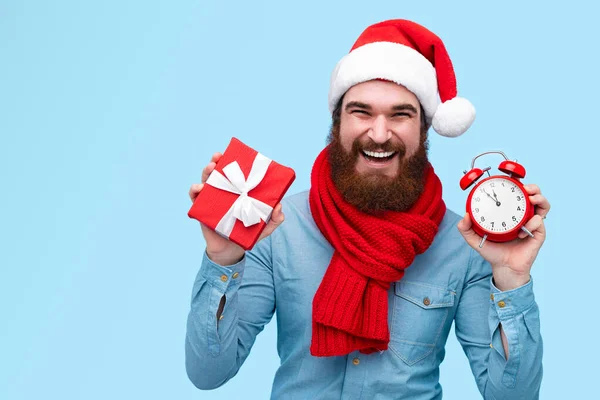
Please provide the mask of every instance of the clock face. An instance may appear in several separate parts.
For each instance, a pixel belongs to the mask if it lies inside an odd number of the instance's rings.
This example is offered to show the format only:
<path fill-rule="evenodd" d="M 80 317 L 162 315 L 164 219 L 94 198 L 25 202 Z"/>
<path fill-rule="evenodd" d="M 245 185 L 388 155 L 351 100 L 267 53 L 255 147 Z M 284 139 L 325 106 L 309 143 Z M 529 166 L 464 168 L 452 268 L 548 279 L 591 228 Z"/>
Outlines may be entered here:
<path fill-rule="evenodd" d="M 518 226 L 524 219 L 526 210 L 526 196 L 518 185 L 510 180 L 500 177 L 496 178 L 492 177 L 482 182 L 474 191 L 471 197 L 470 207 L 474 221 L 486 231 L 501 234 L 512 230 Z"/>

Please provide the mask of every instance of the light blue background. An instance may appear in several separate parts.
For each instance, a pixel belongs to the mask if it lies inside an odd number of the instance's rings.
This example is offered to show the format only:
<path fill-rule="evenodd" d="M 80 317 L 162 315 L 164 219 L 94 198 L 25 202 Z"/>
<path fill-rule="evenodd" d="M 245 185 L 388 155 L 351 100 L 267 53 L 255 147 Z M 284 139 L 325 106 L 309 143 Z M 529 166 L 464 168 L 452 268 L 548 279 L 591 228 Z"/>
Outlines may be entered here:
<path fill-rule="evenodd" d="M 326 103 L 330 72 L 367 25 L 388 18 L 409 18 L 424 24 L 444 39 L 457 73 L 460 94 L 474 102 L 479 116 L 469 132 L 457 139 L 442 138 L 431 132 L 431 159 L 443 182 L 447 206 L 462 213 L 466 197 L 457 184 L 476 153 L 499 148 L 528 168 L 526 182 L 539 184 L 553 205 L 547 221 L 548 238 L 533 269 L 536 296 L 540 306 L 545 347 L 542 399 L 588 398 L 597 383 L 598 343 L 597 336 L 599 264 L 597 254 L 597 166 L 598 25 L 588 1 L 534 2 L 305 1 L 285 4 L 280 1 L 12 1 L 2 0 L 0 7 L 0 399 L 196 399 L 267 398 L 277 364 L 275 323 L 265 328 L 239 375 L 218 391 L 199 392 L 187 379 L 184 367 L 184 335 L 191 288 L 204 246 L 198 223 L 187 218 L 189 185 L 200 180 L 201 170 L 215 151 L 222 151 L 234 135 L 264 154 L 294 168 L 298 176 L 289 194 L 308 188 L 312 162 L 324 145 L 330 122 Z M 446 399 L 480 399 L 464 353 L 451 333 L 441 374 Z M 501 157 L 490 156 L 481 163 L 496 168 Z"/>

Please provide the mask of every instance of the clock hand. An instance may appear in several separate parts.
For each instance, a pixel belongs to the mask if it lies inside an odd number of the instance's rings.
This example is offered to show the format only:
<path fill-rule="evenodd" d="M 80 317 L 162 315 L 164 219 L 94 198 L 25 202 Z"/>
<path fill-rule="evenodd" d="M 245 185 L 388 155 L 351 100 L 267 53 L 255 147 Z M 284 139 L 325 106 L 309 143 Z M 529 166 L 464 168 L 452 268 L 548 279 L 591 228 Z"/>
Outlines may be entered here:
<path fill-rule="evenodd" d="M 491 199 L 496 203 L 498 203 L 498 201 L 493 197 L 484 189 L 482 187 L 482 191 Z"/>
<path fill-rule="evenodd" d="M 496 203 L 496 205 L 499 206 L 501 205 L 500 201 L 497 198 L 497 196 L 493 188 L 492 190 Z"/>
<path fill-rule="evenodd" d="M 501 204 L 498 200 L 491 196 L 486 190 L 482 188 L 482 191 L 491 199 L 496 203 L 496 206 L 500 206 Z"/>

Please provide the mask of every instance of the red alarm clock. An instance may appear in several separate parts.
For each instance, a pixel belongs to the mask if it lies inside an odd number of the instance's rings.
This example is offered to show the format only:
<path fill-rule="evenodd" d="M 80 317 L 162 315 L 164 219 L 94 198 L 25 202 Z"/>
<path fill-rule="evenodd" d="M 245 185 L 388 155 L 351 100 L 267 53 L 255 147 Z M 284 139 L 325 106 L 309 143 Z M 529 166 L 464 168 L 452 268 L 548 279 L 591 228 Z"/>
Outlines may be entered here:
<path fill-rule="evenodd" d="M 486 240 L 497 242 L 506 242 L 517 238 L 521 229 L 533 237 L 532 233 L 524 225 L 534 216 L 534 208 L 524 187 L 520 180 L 526 176 L 525 168 L 516 162 L 509 160 L 503 152 L 497 151 L 488 151 L 480 154 L 473 159 L 470 172 L 464 171 L 465 175 L 460 179 L 460 187 L 465 190 L 478 181 L 486 171 L 488 176 L 476 184 L 470 192 L 466 202 L 466 209 L 471 218 L 473 230 L 483 238 L 479 246 L 481 248 Z M 506 159 L 500 163 L 498 169 L 508 175 L 489 175 L 490 166 L 484 169 L 474 167 L 476 159 L 484 155 L 493 153 L 500 154 Z"/>

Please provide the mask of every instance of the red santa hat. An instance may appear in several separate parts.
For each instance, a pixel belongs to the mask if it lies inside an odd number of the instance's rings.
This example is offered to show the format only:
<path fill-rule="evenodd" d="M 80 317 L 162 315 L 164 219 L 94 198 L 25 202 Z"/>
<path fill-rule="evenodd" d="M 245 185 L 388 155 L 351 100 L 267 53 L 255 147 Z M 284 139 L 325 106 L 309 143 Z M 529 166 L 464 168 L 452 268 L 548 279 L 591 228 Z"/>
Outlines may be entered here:
<path fill-rule="evenodd" d="M 329 111 L 333 112 L 340 98 L 353 86 L 359 83 L 376 79 L 382 79 L 394 82 L 405 87 L 416 95 L 424 110 L 426 119 L 440 135 L 451 137 L 459 136 L 469 128 L 475 117 L 475 109 L 469 101 L 463 98 L 457 97 L 457 86 L 453 67 L 449 56 L 441 39 L 425 27 L 407 20 L 396 19 L 377 23 L 367 28 L 356 41 L 350 52 L 340 60 L 332 73 L 329 94 Z"/>

